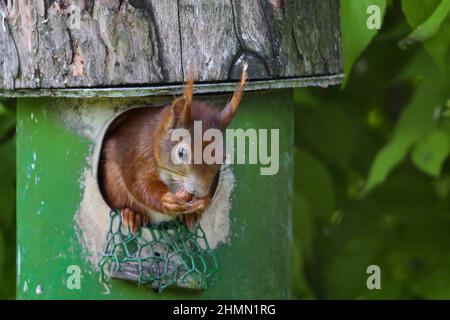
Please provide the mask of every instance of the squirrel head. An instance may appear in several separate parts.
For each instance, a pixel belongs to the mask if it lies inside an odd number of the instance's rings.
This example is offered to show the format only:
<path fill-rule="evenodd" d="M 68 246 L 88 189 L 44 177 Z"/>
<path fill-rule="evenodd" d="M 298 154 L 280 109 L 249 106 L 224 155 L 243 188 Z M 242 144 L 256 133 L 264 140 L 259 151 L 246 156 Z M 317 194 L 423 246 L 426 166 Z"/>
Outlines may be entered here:
<path fill-rule="evenodd" d="M 242 97 L 246 81 L 246 65 L 243 65 L 241 80 L 231 99 L 221 111 L 205 102 L 193 100 L 193 75 L 191 71 L 182 96 L 177 98 L 166 108 L 160 134 L 162 138 L 157 148 L 159 166 L 163 175 L 175 181 L 189 193 L 198 197 L 205 197 L 209 192 L 220 168 L 221 163 L 206 163 L 203 158 L 204 150 L 213 141 L 193 141 L 201 126 L 201 137 L 209 129 L 216 129 L 223 133 L 233 119 Z M 222 141 L 223 158 L 225 156 L 224 140 Z M 177 138 L 174 139 L 174 130 L 177 130 Z M 183 137 L 178 135 L 183 132 Z M 201 156 L 195 158 L 196 154 Z"/>

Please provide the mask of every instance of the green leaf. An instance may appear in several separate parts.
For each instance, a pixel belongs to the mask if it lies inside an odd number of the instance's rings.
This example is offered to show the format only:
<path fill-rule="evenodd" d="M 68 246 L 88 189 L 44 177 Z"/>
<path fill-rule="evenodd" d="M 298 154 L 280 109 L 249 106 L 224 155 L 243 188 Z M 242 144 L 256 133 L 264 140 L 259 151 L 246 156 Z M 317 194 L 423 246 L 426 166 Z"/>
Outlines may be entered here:
<path fill-rule="evenodd" d="M 295 152 L 295 179 L 294 179 L 296 192 L 300 192 L 306 198 L 315 218 L 327 222 L 329 221 L 335 205 L 335 192 L 332 180 L 327 169 L 323 163 L 306 150 L 300 149 L 296 149 Z"/>
<path fill-rule="evenodd" d="M 15 117 L 14 117 L 9 114 L 8 115 L 0 117 L 0 141 L 4 139 L 5 139 L 5 135 L 9 133 L 12 130 L 14 130 L 15 122 Z"/>
<path fill-rule="evenodd" d="M 0 144 L 0 215 L 0 228 L 7 228 L 12 226 L 12 222 L 14 218 L 16 202 L 15 201 L 15 181 L 16 177 L 15 174 L 16 170 L 15 161 L 15 139 L 10 139 Z"/>
<path fill-rule="evenodd" d="M 402 5 L 403 11 L 409 24 L 414 30 L 408 37 L 399 43 L 404 46 L 410 43 L 419 41 L 423 43 L 426 50 L 433 58 L 442 70 L 448 67 L 448 51 L 450 44 L 450 0 L 426 0 L 422 1 L 402 0 Z"/>
<path fill-rule="evenodd" d="M 436 65 L 433 59 L 423 48 L 419 48 L 412 56 L 408 63 L 401 71 L 392 81 L 393 84 L 399 84 L 403 82 L 411 80 L 420 79 L 430 73 L 430 70 L 436 69 Z"/>
<path fill-rule="evenodd" d="M 303 193 L 296 188 L 296 195 L 294 199 L 294 212 L 293 216 L 294 230 L 294 241 L 299 247 L 302 256 L 309 256 L 311 252 L 313 238 L 314 236 L 314 220 L 313 222 L 314 216 L 311 206 L 307 198 L 303 194 Z"/>
<path fill-rule="evenodd" d="M 424 267 L 428 267 L 426 271 L 421 273 L 420 277 L 414 277 L 414 280 L 410 282 L 416 296 L 423 296 L 424 299 L 432 299 L 436 300 L 441 299 L 446 300 L 450 295 L 450 277 L 448 271 L 450 268 L 450 257 L 442 253 L 442 258 L 437 261 L 439 262 L 429 263 Z"/>
<path fill-rule="evenodd" d="M 405 167 L 395 172 L 391 179 L 364 199 L 339 204 L 342 209 L 343 220 L 340 225 L 330 230 L 324 238 L 329 240 L 315 247 L 326 260 L 319 261 L 316 265 L 324 276 L 325 299 L 353 299 L 357 298 L 368 299 L 380 298 L 387 299 L 398 299 L 425 298 L 431 295 L 443 299 L 449 290 L 434 293 L 421 289 L 415 289 L 419 278 L 421 284 L 427 284 L 433 287 L 438 278 L 433 274 L 437 271 L 441 272 L 447 265 L 442 264 L 448 250 L 450 221 L 448 217 L 448 202 L 440 201 L 433 189 L 429 187 L 430 178 L 409 167 Z M 371 264 L 379 265 L 382 271 L 382 290 L 368 290 L 366 286 L 366 267 Z M 440 284 L 435 286 L 444 289 Z M 447 283 L 448 279 L 440 279 Z M 342 277 L 336 275 L 346 275 Z"/>
<path fill-rule="evenodd" d="M 450 0 L 442 0 L 441 2 L 431 16 L 423 23 L 415 28 L 415 30 L 406 37 L 399 42 L 399 46 L 404 49 L 409 45 L 418 42 L 422 42 L 434 36 L 440 29 L 443 22 L 447 16 L 450 11 Z"/>
<path fill-rule="evenodd" d="M 419 141 L 416 145 L 412 154 L 412 160 L 418 168 L 434 177 L 440 176 L 443 163 L 449 154 L 449 147 L 450 145 L 449 138 L 446 132 L 440 129 L 435 129 Z"/>
<path fill-rule="evenodd" d="M 368 179 L 365 187 L 363 191 L 363 195 L 368 193 L 376 186 L 383 182 L 394 168 L 406 158 L 408 152 L 418 140 L 430 130 L 435 124 L 433 120 L 433 112 L 446 100 L 447 90 L 446 84 L 437 77 L 428 77 L 421 82 L 416 91 L 412 99 L 403 112 L 396 126 L 393 137 L 389 143 L 379 151 L 370 169 Z"/>
<path fill-rule="evenodd" d="M 379 223 L 380 215 L 371 214 L 367 207 L 363 209 L 352 206 L 354 208 L 343 208 L 343 222 L 338 226 L 330 231 L 330 244 L 322 254 L 330 258 L 320 267 L 324 275 L 324 283 L 326 295 L 325 299 L 354 299 L 362 292 L 367 291 L 366 282 L 367 276 L 366 272 L 367 266 L 379 262 L 374 259 L 381 254 L 385 239 L 379 237 L 380 233 Z"/>
<path fill-rule="evenodd" d="M 8 111 L 5 107 L 3 103 L 0 102 L 0 116 L 4 115 L 4 114 L 8 113 Z"/>
<path fill-rule="evenodd" d="M 378 33 L 378 29 L 369 29 L 367 26 L 367 21 L 369 17 L 367 10 L 370 5 L 378 5 L 381 12 L 381 18 L 383 18 L 386 9 L 387 1 L 385 0 L 342 0 L 340 8 L 341 16 L 341 27 L 343 46 L 344 67 L 345 77 L 343 84 L 343 88 L 346 85 L 352 68 L 357 59 L 370 43 L 373 37 Z"/>
<path fill-rule="evenodd" d="M 307 105 L 296 112 L 296 123 L 298 127 L 296 131 L 296 138 L 300 141 L 307 141 L 312 150 L 318 154 L 325 162 L 332 162 L 344 167 L 348 166 L 354 150 L 355 137 L 353 131 L 355 123 L 348 114 L 347 110 L 336 105 L 331 107 L 321 102 L 311 107 Z"/>
<path fill-rule="evenodd" d="M 394 167 L 404 160 L 409 149 L 411 147 L 418 137 L 414 134 L 405 134 L 393 140 L 384 147 L 377 155 L 371 167 L 368 180 L 362 194 L 366 194 L 372 190 L 376 186 L 384 182 L 388 175 Z"/>
<path fill-rule="evenodd" d="M 307 279 L 306 279 L 304 271 L 305 267 L 304 268 L 305 253 L 301 246 L 301 241 L 295 237 L 293 244 L 293 276 L 292 274 L 293 282 L 294 296 L 298 299 L 310 299 L 315 298 L 311 290 L 308 285 Z"/>
<path fill-rule="evenodd" d="M 315 106 L 319 105 L 319 101 L 314 97 L 310 91 L 304 88 L 298 88 L 294 90 L 293 95 L 293 99 L 296 104 L 303 106 Z"/>

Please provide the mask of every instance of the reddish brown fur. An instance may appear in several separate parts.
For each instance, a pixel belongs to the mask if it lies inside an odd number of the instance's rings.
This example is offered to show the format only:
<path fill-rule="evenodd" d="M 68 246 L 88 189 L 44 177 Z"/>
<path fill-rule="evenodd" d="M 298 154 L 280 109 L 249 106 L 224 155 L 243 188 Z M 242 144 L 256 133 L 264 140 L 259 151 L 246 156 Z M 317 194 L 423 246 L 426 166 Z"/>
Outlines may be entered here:
<path fill-rule="evenodd" d="M 170 105 L 160 108 L 140 108 L 129 111 L 115 120 L 105 138 L 101 156 L 100 171 L 100 177 L 105 198 L 110 207 L 122 209 L 126 208 L 137 214 L 146 215 L 150 210 L 159 212 L 169 215 L 176 215 L 181 213 L 169 210 L 171 203 L 176 207 L 175 202 L 188 199 L 185 195 L 179 198 L 169 192 L 168 186 L 160 178 L 161 168 L 176 168 L 170 162 L 170 152 L 176 142 L 170 142 L 170 130 L 174 128 L 183 128 L 189 130 L 192 138 L 194 121 L 201 120 L 203 125 L 202 131 L 212 128 L 223 130 L 230 122 L 240 100 L 245 82 L 244 78 L 227 107 L 222 112 L 212 107 L 206 103 L 192 100 L 193 88 L 193 81 L 189 79 L 183 96 L 177 99 Z M 182 164 L 174 170 L 183 175 L 194 175 L 207 186 L 211 186 L 220 168 L 218 164 L 211 165 L 203 164 Z M 198 208 L 203 209 L 209 200 L 198 199 L 199 204 Z M 202 150 L 209 143 L 202 144 Z"/>
<path fill-rule="evenodd" d="M 167 108 L 149 108 L 132 110 L 127 113 L 125 121 L 105 138 L 102 156 L 102 167 L 101 171 L 105 196 L 108 203 L 112 208 L 128 208 L 139 213 L 143 213 L 151 209 L 161 212 L 163 211 L 160 199 L 164 193 L 168 192 L 168 187 L 159 180 L 159 170 L 156 164 L 158 156 L 154 153 L 155 147 L 154 142 L 159 140 L 159 130 L 154 130 L 164 124 L 167 117 L 166 114 L 171 110 Z"/>

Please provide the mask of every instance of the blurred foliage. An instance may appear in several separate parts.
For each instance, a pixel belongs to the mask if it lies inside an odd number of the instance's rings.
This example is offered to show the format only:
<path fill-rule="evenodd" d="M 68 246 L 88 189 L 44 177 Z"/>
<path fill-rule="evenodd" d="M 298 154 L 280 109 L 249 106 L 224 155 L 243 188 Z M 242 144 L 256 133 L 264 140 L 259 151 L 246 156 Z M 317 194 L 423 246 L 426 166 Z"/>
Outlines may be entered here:
<path fill-rule="evenodd" d="M 0 100 L 0 299 L 15 299 L 15 249 L 16 243 L 15 234 L 15 194 L 16 190 L 15 147 L 15 100 Z"/>
<path fill-rule="evenodd" d="M 381 15 L 384 16 L 387 3 L 387 0 L 369 0 L 349 1 L 343 0 L 341 3 L 341 17 L 348 17 L 348 19 L 341 19 L 341 28 L 344 56 L 344 71 L 346 75 L 344 82 L 344 86 L 348 80 L 348 76 L 356 60 L 371 41 L 378 31 L 377 29 L 370 29 L 366 27 L 368 16 L 368 7 L 372 5 L 377 5 L 381 10 Z M 361 26 L 356 33 L 354 29 L 356 25 Z"/>
<path fill-rule="evenodd" d="M 341 0 L 341 19 L 347 84 L 342 88 L 319 89 L 315 88 L 297 89 L 294 96 L 296 105 L 295 152 L 295 231 L 294 275 L 295 297 L 305 299 L 335 299 L 339 298 L 358 299 L 382 298 L 387 299 L 450 299 L 450 72 L 450 0 L 425 0 L 381 1 Z M 369 31 L 366 27 L 368 3 L 380 5 L 384 20 L 382 30 Z M 381 267 L 381 290 L 368 290 L 366 284 L 368 266 L 374 264 Z"/>

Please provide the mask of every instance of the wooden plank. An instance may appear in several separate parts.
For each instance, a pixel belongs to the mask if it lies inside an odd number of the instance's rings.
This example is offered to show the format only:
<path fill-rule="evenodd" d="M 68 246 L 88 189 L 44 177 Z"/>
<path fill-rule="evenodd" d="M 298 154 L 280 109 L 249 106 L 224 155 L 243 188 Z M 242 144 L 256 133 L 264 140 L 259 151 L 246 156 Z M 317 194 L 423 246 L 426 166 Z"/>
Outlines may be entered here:
<path fill-rule="evenodd" d="M 342 73 L 342 64 L 339 25 L 339 0 L 223 0 L 219 1 L 201 0 L 88 0 L 52 1 L 44 0 L 28 1 L 20 0 L 14 1 L 0 1 L 0 89 L 43 89 L 127 86 L 140 85 L 173 85 L 183 82 L 192 66 L 197 82 L 216 83 L 238 78 L 244 59 L 249 65 L 249 78 L 254 80 L 310 77 L 336 75 Z"/>
<path fill-rule="evenodd" d="M 106 97 L 110 98 L 129 97 L 168 96 L 180 95 L 184 88 L 180 83 L 173 85 L 161 85 L 141 87 L 126 87 L 104 88 L 75 88 L 53 89 L 28 89 L 0 90 L 0 96 L 11 98 L 26 97 L 59 97 L 82 98 L 91 98 Z M 311 86 L 326 87 L 339 84 L 343 80 L 343 75 L 334 75 L 330 76 L 281 79 L 273 80 L 253 81 L 248 83 L 245 90 L 247 91 L 264 90 L 294 88 Z M 194 94 L 207 94 L 221 92 L 226 93 L 230 93 L 234 91 L 236 87 L 236 82 L 223 82 L 219 83 L 213 83 L 195 84 Z"/>
<path fill-rule="evenodd" d="M 281 68 L 280 75 L 283 77 L 292 77 L 301 74 L 305 76 L 333 74 L 339 73 L 342 69 L 339 21 L 339 3 L 335 0 L 276 0 L 270 1 L 270 14 L 273 16 L 268 20 L 273 24 L 274 36 L 277 40 L 277 44 L 276 48 L 281 62 L 278 66 Z"/>
<path fill-rule="evenodd" d="M 179 0 L 179 10 L 181 34 L 182 58 L 182 62 L 185 78 L 189 72 L 190 68 L 193 68 L 194 76 L 197 81 L 214 81 L 228 79 L 228 73 L 235 56 L 238 54 L 239 50 L 238 40 L 235 35 L 234 26 L 233 14 L 231 1 L 189 0 Z"/>
<path fill-rule="evenodd" d="M 6 6 L 4 2 L 0 1 L 0 17 L 1 21 L 0 32 L 0 87 L 7 89 L 14 89 L 14 83 L 19 71 L 19 64 L 18 53 L 11 34 L 9 26 L 6 22 L 4 18 L 7 15 L 6 10 Z"/>
<path fill-rule="evenodd" d="M 178 5 L 176 1 L 171 1 L 151 0 L 146 2 L 146 9 L 149 14 L 149 18 L 154 20 L 155 25 L 157 32 L 158 41 L 160 50 L 160 60 L 161 66 L 165 75 L 164 82 L 179 82 L 183 80 L 183 74 L 181 66 L 181 49 L 179 29 Z"/>
<path fill-rule="evenodd" d="M 233 67 L 231 78 L 238 79 L 240 72 L 242 61 L 246 60 L 249 66 L 248 72 L 250 79 L 265 79 L 279 76 L 279 69 L 274 50 L 273 51 L 272 35 L 270 27 L 266 22 L 267 16 L 261 1 L 247 0 L 236 1 L 232 0 L 234 17 L 235 31 L 238 38 L 241 51 L 241 55 Z"/>
<path fill-rule="evenodd" d="M 117 3 L 111 8 L 104 6 L 95 4 L 94 11 L 94 17 L 98 22 L 99 31 L 101 38 L 107 49 L 106 68 L 106 76 L 103 84 L 112 85 L 118 85 L 124 83 L 131 84 L 150 83 L 161 82 L 163 77 L 159 59 L 159 45 L 156 35 L 155 26 L 152 20 L 148 19 L 143 10 L 134 8 L 128 1 L 124 1 L 119 5 L 120 1 L 111 1 Z"/>

